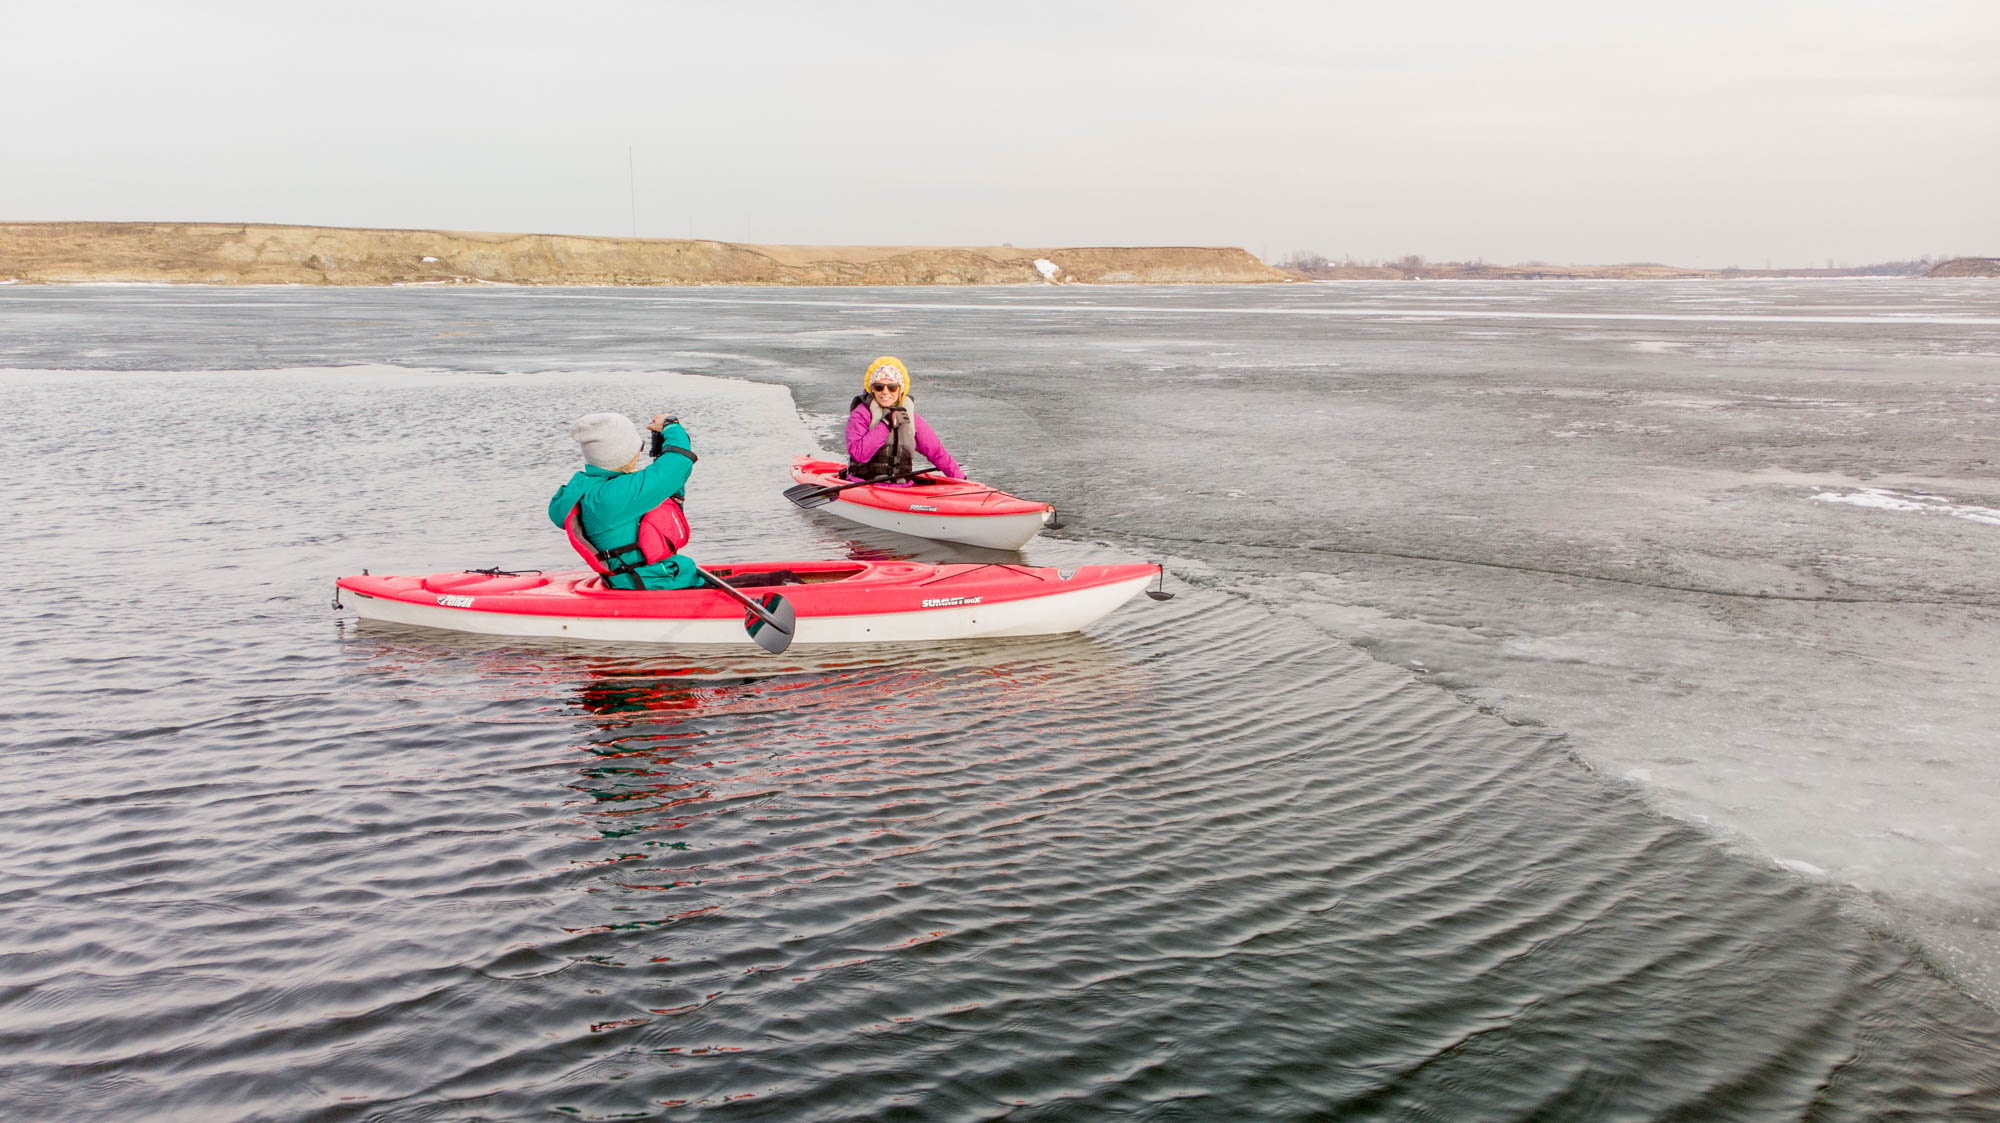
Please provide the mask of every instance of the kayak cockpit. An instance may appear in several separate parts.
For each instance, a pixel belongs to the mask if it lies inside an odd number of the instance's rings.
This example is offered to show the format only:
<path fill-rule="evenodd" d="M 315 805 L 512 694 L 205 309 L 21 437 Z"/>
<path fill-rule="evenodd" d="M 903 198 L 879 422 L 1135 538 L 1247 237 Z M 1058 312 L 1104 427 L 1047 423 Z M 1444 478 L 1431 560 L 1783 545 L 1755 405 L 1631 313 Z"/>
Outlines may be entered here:
<path fill-rule="evenodd" d="M 881 567 L 849 562 L 790 562 L 732 564 L 704 567 L 707 573 L 735 587 L 745 589 L 764 589 L 828 584 L 860 577 L 871 572 L 880 573 Z M 675 593 L 698 593 L 708 591 L 705 585 L 683 590 L 632 590 L 606 587 L 601 575 L 593 575 L 572 581 L 572 588 L 575 593 L 599 596 L 661 595 Z"/>
<path fill-rule="evenodd" d="M 738 587 L 767 587 L 777 585 L 821 584 L 851 579 L 867 572 L 868 566 L 849 562 L 810 563 L 730 564 L 708 567 L 707 572 Z"/>

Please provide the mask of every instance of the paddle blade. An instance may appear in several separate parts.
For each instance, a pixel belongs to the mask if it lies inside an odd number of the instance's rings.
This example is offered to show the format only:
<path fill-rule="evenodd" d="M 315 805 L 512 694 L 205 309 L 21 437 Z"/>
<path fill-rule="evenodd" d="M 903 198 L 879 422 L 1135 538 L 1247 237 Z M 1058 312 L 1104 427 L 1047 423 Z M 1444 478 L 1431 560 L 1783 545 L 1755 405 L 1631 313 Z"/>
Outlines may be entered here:
<path fill-rule="evenodd" d="M 784 490 L 783 494 L 785 498 L 804 509 L 811 509 L 830 503 L 835 497 L 831 489 L 822 486 L 810 484 L 799 484 Z"/>
<path fill-rule="evenodd" d="M 783 653 L 792 642 L 796 629 L 796 614 L 792 606 L 780 594 L 772 593 L 758 599 L 768 617 L 754 613 L 746 614 L 745 626 L 749 637 L 771 655 Z"/>

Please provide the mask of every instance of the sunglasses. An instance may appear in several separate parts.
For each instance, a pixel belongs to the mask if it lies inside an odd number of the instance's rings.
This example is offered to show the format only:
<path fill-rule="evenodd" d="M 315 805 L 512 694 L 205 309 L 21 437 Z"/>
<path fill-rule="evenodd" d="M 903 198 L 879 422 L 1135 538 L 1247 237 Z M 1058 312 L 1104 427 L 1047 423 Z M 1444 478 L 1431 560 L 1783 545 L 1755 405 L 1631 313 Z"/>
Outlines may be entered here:
<path fill-rule="evenodd" d="M 875 382 L 870 385 L 871 391 L 896 390 L 901 390 L 901 383 Z"/>

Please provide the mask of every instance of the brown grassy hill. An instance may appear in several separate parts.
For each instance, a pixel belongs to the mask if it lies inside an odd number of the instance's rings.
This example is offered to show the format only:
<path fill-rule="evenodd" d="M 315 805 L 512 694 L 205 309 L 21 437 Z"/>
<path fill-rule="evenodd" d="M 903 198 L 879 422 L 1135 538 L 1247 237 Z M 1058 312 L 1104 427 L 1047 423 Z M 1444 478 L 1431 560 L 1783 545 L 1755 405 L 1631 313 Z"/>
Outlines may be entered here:
<path fill-rule="evenodd" d="M 353 285 L 498 283 L 541 285 L 957 285 L 1047 283 L 1035 259 L 1054 262 L 1057 283 L 1211 284 L 1276 282 L 1291 279 L 1240 249 L 1215 247 L 1128 247 L 1025 249 L 1010 247 L 871 247 L 747 245 L 713 241 L 259 225 L 133 223 L 0 223 L 0 278 L 39 283 L 110 281 L 199 283 Z"/>

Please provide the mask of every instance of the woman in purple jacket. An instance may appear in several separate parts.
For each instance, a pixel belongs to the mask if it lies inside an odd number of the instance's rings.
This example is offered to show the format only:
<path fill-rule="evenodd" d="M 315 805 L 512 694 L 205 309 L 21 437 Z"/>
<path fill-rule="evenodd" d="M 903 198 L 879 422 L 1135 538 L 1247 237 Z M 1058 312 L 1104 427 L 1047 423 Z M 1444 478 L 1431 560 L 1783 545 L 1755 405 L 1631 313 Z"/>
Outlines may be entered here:
<path fill-rule="evenodd" d="M 931 427 L 916 414 L 909 392 L 911 380 L 907 367 L 895 356 L 883 356 L 872 361 L 864 375 L 864 393 L 853 398 L 846 428 L 846 442 L 850 461 L 845 475 L 852 480 L 885 481 L 885 486 L 907 486 L 916 455 L 923 455 L 944 477 L 963 479 L 961 468 L 938 439 Z"/>

